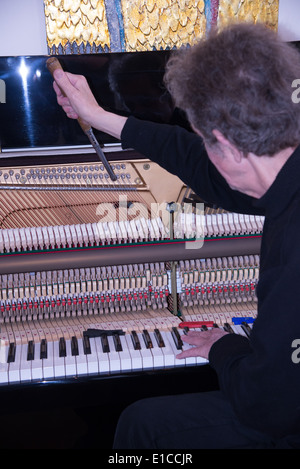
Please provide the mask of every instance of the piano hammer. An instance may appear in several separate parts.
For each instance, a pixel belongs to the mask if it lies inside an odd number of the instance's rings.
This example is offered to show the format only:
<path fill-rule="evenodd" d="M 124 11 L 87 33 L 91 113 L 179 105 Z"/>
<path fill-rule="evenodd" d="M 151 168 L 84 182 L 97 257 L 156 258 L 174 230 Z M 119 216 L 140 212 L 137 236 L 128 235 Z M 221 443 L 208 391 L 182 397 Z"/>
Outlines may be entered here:
<path fill-rule="evenodd" d="M 77 119 L 80 126 L 86 135 L 104 166 L 111 179 L 115 181 L 117 178 L 113 171 L 104 154 L 95 136 L 91 126 L 84 121 L 80 117 Z M 62 69 L 61 65 L 59 61 L 56 57 L 50 57 L 46 62 L 47 67 L 52 76 L 56 69 Z"/>

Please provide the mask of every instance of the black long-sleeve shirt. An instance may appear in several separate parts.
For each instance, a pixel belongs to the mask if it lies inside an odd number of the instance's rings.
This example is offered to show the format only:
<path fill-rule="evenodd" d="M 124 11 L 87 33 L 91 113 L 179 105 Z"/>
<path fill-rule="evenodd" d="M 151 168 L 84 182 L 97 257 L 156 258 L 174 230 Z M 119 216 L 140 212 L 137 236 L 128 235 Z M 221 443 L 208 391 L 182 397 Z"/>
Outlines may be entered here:
<path fill-rule="evenodd" d="M 300 447 L 300 148 L 296 149 L 283 167 L 272 185 L 262 198 L 256 199 L 231 189 L 209 159 L 206 152 L 201 138 L 179 127 L 145 122 L 130 116 L 125 125 L 121 136 L 123 148 L 133 148 L 177 176 L 205 200 L 214 203 L 228 211 L 265 215 L 260 258 L 260 276 L 257 289 L 258 305 L 258 314 L 252 330 L 250 340 L 239 335 L 229 334 L 218 340 L 212 347 L 209 354 L 209 362 L 218 374 L 220 388 L 230 401 L 240 421 L 246 425 L 268 434 L 275 439 L 285 439 L 289 434 L 287 446 Z"/>

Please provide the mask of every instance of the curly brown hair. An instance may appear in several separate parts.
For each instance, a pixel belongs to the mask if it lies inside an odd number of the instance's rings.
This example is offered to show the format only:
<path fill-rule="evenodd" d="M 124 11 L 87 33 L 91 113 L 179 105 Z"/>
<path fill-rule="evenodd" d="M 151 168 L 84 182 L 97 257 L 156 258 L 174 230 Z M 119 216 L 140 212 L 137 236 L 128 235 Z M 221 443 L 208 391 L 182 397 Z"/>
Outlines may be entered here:
<path fill-rule="evenodd" d="M 246 154 L 251 152 L 257 155 L 273 155 L 284 148 L 293 147 L 300 143 L 300 104 L 292 103 L 292 81 L 300 77 L 300 56 L 295 47 L 280 40 L 276 33 L 261 24 L 242 23 L 229 26 L 219 32 L 214 30 L 208 37 L 189 49 L 177 51 L 172 55 L 168 63 L 165 78 L 166 85 L 178 107 L 184 110 L 192 126 L 200 131 L 206 143 L 210 146 L 217 142 L 211 130 L 217 129 L 240 150 Z"/>

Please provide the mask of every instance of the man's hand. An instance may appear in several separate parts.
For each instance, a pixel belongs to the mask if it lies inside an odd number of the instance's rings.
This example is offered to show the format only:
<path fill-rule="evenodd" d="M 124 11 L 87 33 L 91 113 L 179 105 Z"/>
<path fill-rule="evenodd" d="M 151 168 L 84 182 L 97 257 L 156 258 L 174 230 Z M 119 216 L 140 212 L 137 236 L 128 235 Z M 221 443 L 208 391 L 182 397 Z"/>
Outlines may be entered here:
<path fill-rule="evenodd" d="M 228 333 L 221 329 L 217 328 L 213 328 L 207 331 L 190 331 L 185 335 L 181 336 L 182 341 L 194 346 L 189 349 L 185 350 L 176 356 L 176 358 L 180 358 L 195 357 L 199 356 L 208 359 L 208 356 L 210 349 L 215 342 Z"/>
<path fill-rule="evenodd" d="M 90 123 L 93 119 L 93 115 L 98 111 L 99 106 L 91 91 L 87 81 L 84 76 L 72 74 L 59 69 L 54 71 L 54 78 L 55 80 L 53 84 L 54 89 L 57 95 L 57 100 L 64 110 L 69 118 L 76 119 L 80 116 L 85 122 Z"/>
<path fill-rule="evenodd" d="M 65 72 L 61 68 L 54 71 L 54 81 L 53 86 L 57 96 L 57 100 L 64 110 L 67 116 L 72 119 L 78 119 L 79 116 L 84 122 L 97 129 L 120 139 L 122 130 L 126 122 L 127 118 L 116 114 L 105 111 L 97 102 L 89 86 L 85 77 Z"/>

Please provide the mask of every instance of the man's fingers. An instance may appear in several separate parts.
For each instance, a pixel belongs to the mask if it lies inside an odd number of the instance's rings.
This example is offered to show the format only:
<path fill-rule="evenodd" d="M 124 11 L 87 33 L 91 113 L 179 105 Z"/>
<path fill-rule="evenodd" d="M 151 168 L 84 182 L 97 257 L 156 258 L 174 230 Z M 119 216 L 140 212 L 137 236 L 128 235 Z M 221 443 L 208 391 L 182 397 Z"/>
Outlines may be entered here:
<path fill-rule="evenodd" d="M 72 74 L 68 72 L 64 72 L 62 69 L 58 69 L 53 72 L 54 81 L 53 86 L 59 100 L 63 97 L 74 97 L 74 95 L 78 90 L 78 86 L 80 79 L 84 80 L 84 77 L 79 76 Z M 63 105 L 63 101 L 58 103 Z"/>
<path fill-rule="evenodd" d="M 199 356 L 204 358 L 208 358 L 210 348 L 213 344 L 223 336 L 228 333 L 219 328 L 206 331 L 190 331 L 185 335 L 181 336 L 183 342 L 188 344 L 192 346 L 192 347 L 185 350 L 176 357 L 178 358 L 185 358 L 195 356 L 193 357 Z"/>
<path fill-rule="evenodd" d="M 58 85 L 55 80 L 53 83 L 53 87 L 55 91 L 57 96 L 57 100 L 58 104 L 62 107 L 68 117 L 73 119 L 77 119 L 78 115 L 73 108 L 69 100 L 62 91 L 59 85 Z"/>
<path fill-rule="evenodd" d="M 84 76 L 70 73 L 71 72 L 66 72 L 61 69 L 58 69 L 54 71 L 53 76 L 55 81 L 65 95 L 67 95 L 70 93 L 74 93 L 75 90 L 79 90 L 86 87 L 87 82 Z"/>
<path fill-rule="evenodd" d="M 56 92 L 57 98 L 63 97 L 64 96 L 60 88 L 54 80 L 53 85 L 54 91 Z"/>
<path fill-rule="evenodd" d="M 183 351 L 177 355 L 176 354 L 176 358 L 180 359 L 192 357 L 197 357 L 197 356 L 201 357 L 206 358 L 205 354 L 203 352 L 201 347 L 194 347 Z"/>
<path fill-rule="evenodd" d="M 69 111 L 65 110 L 67 117 L 68 117 L 72 119 L 78 119 L 79 116 L 78 115 L 75 111 L 71 110 Z"/>
<path fill-rule="evenodd" d="M 182 340 L 187 343 L 191 345 L 199 345 L 199 342 L 202 342 L 204 341 L 209 337 L 205 334 L 207 334 L 207 331 L 201 331 L 203 332 L 195 331 L 189 331 L 188 334 L 184 335 L 181 336 Z"/>
<path fill-rule="evenodd" d="M 72 85 L 67 75 L 63 70 L 59 69 L 58 69 L 54 71 L 53 76 L 56 83 L 62 94 L 67 95 Z"/>
<path fill-rule="evenodd" d="M 88 83 L 84 76 L 65 72 L 61 69 L 58 69 L 53 72 L 54 82 L 53 86 L 57 96 L 57 103 L 62 106 L 68 117 L 75 119 L 79 117 L 87 123 L 90 123 L 90 119 L 99 106 L 89 87 Z"/>

